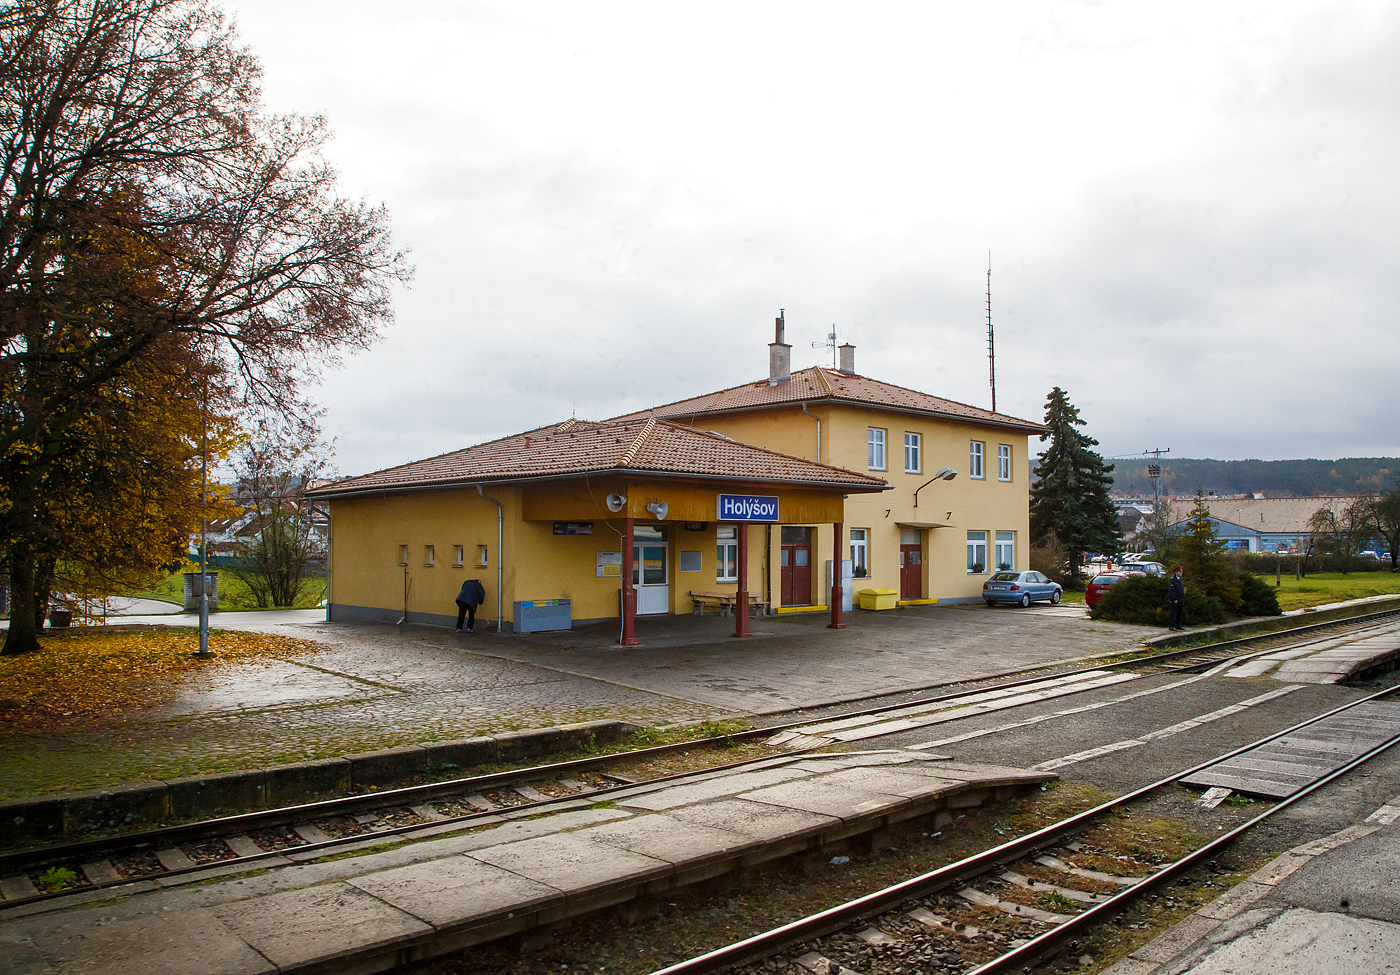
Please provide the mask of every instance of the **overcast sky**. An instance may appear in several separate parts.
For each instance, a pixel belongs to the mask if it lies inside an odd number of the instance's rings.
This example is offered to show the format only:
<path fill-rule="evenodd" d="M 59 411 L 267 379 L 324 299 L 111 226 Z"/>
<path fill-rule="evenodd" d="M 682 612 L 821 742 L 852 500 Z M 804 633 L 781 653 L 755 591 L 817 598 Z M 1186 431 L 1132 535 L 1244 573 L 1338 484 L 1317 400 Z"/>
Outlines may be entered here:
<path fill-rule="evenodd" d="M 1107 456 L 1161 447 L 1180 457 L 1271 458 L 1400 455 L 1400 280 L 1400 3 L 1204 2 L 801 2 L 611 3 L 225 0 L 265 70 L 264 95 L 271 111 L 325 114 L 337 136 L 328 151 L 347 193 L 388 204 L 397 242 L 411 249 L 418 271 L 381 343 L 328 376 L 320 394 L 343 474 L 362 473 L 568 418 L 598 419 L 765 377 L 774 316 L 785 307 L 795 369 L 831 360 L 820 344 L 833 324 L 864 375 L 983 407 L 990 406 L 984 294 L 991 251 L 999 411 L 1039 421 L 1050 388 L 1065 387 Z"/>

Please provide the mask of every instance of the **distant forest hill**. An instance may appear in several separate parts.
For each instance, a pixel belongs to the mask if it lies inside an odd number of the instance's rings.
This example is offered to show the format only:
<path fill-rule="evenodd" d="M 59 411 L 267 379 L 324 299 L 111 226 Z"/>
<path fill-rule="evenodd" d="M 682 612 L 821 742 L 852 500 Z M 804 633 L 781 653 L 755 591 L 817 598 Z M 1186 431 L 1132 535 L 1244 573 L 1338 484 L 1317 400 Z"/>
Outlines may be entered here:
<path fill-rule="evenodd" d="M 1310 497 L 1378 494 L 1394 488 L 1400 468 L 1400 458 L 1347 458 L 1335 460 L 1308 459 L 1268 461 L 1170 458 L 1161 457 L 1163 494 L 1192 495 L 1198 488 L 1221 495 L 1261 493 L 1266 497 Z M 1135 492 L 1150 497 L 1154 491 L 1146 469 L 1151 459 L 1114 460 L 1113 493 L 1131 495 Z"/>

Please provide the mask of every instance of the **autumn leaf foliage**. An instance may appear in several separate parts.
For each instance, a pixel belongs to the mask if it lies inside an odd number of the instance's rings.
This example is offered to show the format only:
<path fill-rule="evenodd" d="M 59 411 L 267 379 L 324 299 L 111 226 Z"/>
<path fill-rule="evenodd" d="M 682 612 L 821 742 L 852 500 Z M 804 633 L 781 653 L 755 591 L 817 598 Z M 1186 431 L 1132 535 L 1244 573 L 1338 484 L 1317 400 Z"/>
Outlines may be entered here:
<path fill-rule="evenodd" d="M 198 0 L 21 0 L 0 9 L 0 436 L 0 544 L 7 554 L 15 605 L 5 653 L 34 649 L 35 578 L 65 560 L 111 571 L 127 558 L 149 566 L 191 527 L 190 480 L 212 419 L 214 450 L 231 448 L 237 418 L 251 408 L 304 420 L 313 415 L 304 387 L 343 350 L 367 347 L 391 318 L 390 288 L 410 274 L 403 255 L 393 247 L 384 208 L 342 198 L 321 150 L 328 133 L 322 118 L 270 115 L 260 106 L 259 67 L 216 6 Z M 86 473 L 95 457 L 128 457 L 95 482 Z M 168 430 L 155 421 L 161 411 L 171 419 Z"/>

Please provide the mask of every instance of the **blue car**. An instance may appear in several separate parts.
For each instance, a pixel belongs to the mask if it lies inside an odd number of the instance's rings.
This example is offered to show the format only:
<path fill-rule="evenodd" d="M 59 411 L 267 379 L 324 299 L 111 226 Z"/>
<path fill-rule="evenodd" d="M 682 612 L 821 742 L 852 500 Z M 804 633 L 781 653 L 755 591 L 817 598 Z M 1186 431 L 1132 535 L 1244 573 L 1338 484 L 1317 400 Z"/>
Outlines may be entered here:
<path fill-rule="evenodd" d="M 1032 602 L 1045 600 L 1058 605 L 1062 596 L 1062 587 L 1035 570 L 1019 571 L 1004 571 L 996 573 L 983 585 L 982 596 L 988 606 L 995 606 L 998 602 L 1013 603 L 1028 607 Z"/>

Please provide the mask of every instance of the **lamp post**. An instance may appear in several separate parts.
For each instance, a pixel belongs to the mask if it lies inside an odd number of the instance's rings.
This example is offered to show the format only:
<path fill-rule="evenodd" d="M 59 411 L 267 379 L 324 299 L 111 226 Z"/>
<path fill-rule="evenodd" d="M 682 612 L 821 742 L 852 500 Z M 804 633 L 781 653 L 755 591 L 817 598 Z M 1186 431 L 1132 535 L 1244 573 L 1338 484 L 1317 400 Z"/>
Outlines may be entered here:
<path fill-rule="evenodd" d="M 214 656 L 209 647 L 209 611 L 207 557 L 207 508 L 208 486 L 207 470 L 208 454 L 207 438 L 208 376 L 206 371 L 202 400 L 201 432 L 202 492 L 200 557 L 199 644 L 199 648 L 196 655 L 197 659 L 209 659 Z"/>

